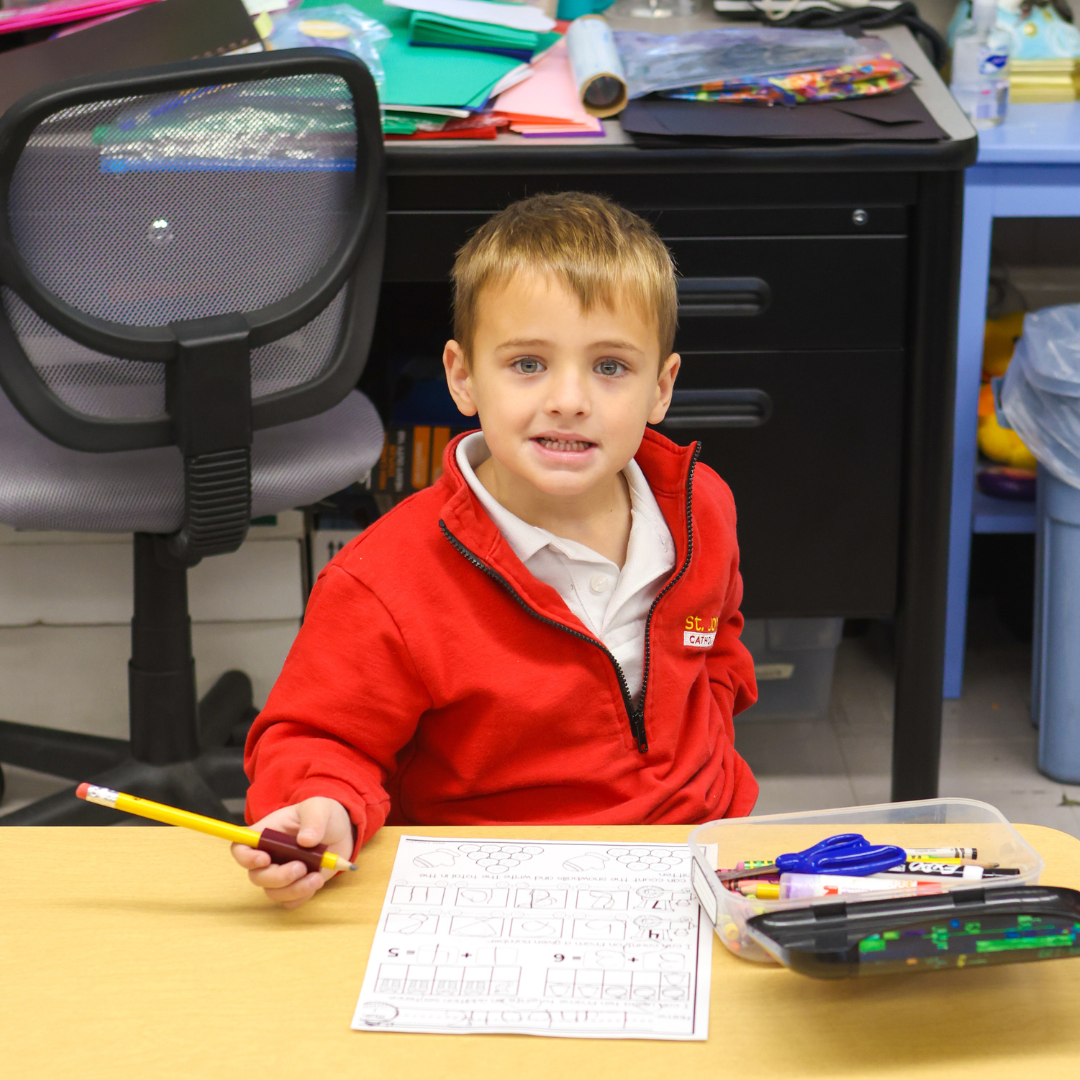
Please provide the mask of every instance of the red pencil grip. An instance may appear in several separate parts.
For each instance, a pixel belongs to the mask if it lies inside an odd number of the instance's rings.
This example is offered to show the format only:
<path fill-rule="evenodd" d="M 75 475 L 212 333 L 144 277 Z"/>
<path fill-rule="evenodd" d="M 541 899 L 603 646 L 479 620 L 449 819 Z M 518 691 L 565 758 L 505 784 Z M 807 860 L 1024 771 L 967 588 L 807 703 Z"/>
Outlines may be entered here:
<path fill-rule="evenodd" d="M 323 844 L 312 847 L 303 847 L 298 844 L 295 837 L 269 828 L 263 828 L 257 849 L 268 853 L 273 863 L 284 864 L 298 860 L 304 863 L 311 872 L 321 870 L 321 861 L 327 845 Z"/>

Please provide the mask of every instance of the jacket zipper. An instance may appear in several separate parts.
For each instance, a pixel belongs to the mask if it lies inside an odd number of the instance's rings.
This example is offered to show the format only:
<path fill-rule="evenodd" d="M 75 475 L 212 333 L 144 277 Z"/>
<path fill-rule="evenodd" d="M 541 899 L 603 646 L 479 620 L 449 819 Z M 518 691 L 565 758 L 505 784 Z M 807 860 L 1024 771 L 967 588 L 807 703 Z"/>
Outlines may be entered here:
<path fill-rule="evenodd" d="M 692 485 L 695 469 L 700 453 L 700 442 L 696 442 L 688 470 L 686 501 L 687 552 L 683 563 L 679 570 L 656 596 L 647 615 L 645 629 L 645 647 L 642 685 L 640 695 L 640 707 L 637 717 L 638 728 L 640 732 L 639 749 L 643 753 L 648 750 L 644 720 L 644 711 L 649 674 L 651 652 L 650 647 L 650 631 L 652 617 L 661 598 L 679 581 L 686 571 L 691 559 L 693 547 L 692 520 Z"/>
<path fill-rule="evenodd" d="M 692 553 L 692 484 L 695 466 L 700 452 L 700 442 L 695 447 L 688 472 L 686 506 L 686 516 L 688 543 L 687 554 L 683 564 L 677 573 L 657 595 L 650 608 L 646 618 L 643 678 L 639 708 L 634 708 L 623 670 L 615 657 L 602 643 L 565 625 L 540 614 L 527 603 L 506 579 L 467 548 L 453 535 L 440 518 L 439 525 L 445 537 L 466 560 L 502 586 L 527 613 L 542 623 L 560 630 L 599 649 L 607 656 L 617 675 L 632 735 L 640 753 L 646 753 L 648 749 L 644 718 L 645 693 L 648 681 L 650 658 L 650 644 L 649 633 L 653 614 L 659 601 L 680 579 L 688 567 Z"/>
<path fill-rule="evenodd" d="M 444 535 L 459 553 L 469 562 L 503 587 L 528 614 L 542 623 L 560 630 L 599 649 L 605 654 L 610 661 L 617 675 L 632 734 L 641 752 L 648 749 L 644 744 L 644 730 L 638 728 L 638 717 L 634 710 L 632 701 L 623 671 L 617 660 L 602 643 L 565 625 L 540 614 L 527 603 L 506 579 L 467 548 L 453 535 L 441 519 L 439 523 Z"/>

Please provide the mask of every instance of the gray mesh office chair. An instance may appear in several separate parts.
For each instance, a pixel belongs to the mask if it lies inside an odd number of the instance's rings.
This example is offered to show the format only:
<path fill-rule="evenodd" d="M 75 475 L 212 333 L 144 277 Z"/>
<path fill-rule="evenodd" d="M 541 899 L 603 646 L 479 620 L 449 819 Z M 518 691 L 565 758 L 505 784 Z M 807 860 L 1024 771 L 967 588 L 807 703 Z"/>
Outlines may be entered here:
<path fill-rule="evenodd" d="M 314 501 L 357 480 L 380 454 L 383 428 L 371 403 L 354 388 L 366 360 L 378 299 L 385 225 L 384 159 L 376 92 L 368 70 L 345 53 L 314 49 L 200 61 L 60 83 L 22 99 L 0 121 L 0 477 L 0 521 L 19 528 L 135 532 L 129 742 L 0 722 L 0 761 L 94 782 L 220 817 L 229 816 L 220 799 L 244 793 L 240 748 L 224 744 L 252 714 L 250 681 L 231 672 L 197 703 L 187 602 L 186 567 L 242 544 L 250 519 Z M 3 824 L 111 822 L 116 813 L 76 800 L 73 788 L 0 818 Z"/>

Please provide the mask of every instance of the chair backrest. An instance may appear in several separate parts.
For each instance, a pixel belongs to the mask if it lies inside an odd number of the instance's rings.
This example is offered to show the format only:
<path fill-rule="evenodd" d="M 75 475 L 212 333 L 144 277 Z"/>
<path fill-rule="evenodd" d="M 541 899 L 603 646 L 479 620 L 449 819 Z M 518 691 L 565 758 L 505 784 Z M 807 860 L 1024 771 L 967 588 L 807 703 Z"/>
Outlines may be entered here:
<path fill-rule="evenodd" d="M 0 384 L 27 419 L 52 440 L 78 450 L 111 451 L 185 443 L 177 410 L 214 382 L 194 382 L 181 394 L 172 384 L 182 362 L 185 337 L 202 342 L 221 325 L 241 336 L 250 356 L 249 431 L 314 415 L 332 407 L 356 384 L 367 356 L 381 276 L 385 199 L 384 161 L 376 91 L 366 68 L 346 53 L 315 49 L 197 61 L 58 84 L 20 100 L 0 121 Z"/>

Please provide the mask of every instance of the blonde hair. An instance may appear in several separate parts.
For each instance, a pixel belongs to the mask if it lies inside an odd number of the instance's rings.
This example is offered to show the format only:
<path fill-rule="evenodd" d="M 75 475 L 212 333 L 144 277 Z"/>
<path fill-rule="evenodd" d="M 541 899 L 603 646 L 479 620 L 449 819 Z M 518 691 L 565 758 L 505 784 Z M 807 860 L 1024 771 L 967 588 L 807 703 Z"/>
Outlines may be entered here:
<path fill-rule="evenodd" d="M 621 296 L 640 309 L 656 313 L 661 362 L 672 352 L 677 324 L 677 300 L 674 265 L 670 254 L 651 226 L 640 217 L 605 198 L 577 191 L 538 195 L 515 202 L 488 220 L 458 252 L 452 273 L 454 292 L 454 335 L 468 357 L 476 327 L 479 296 L 485 288 L 504 285 L 518 270 L 525 269 L 554 277 L 576 295 L 586 313 L 599 304 L 611 308 Z"/>

